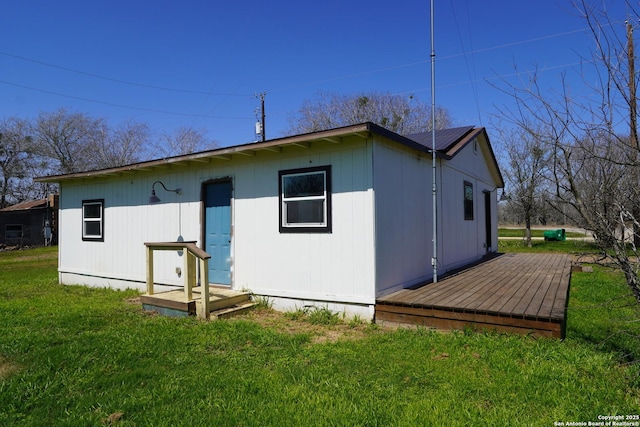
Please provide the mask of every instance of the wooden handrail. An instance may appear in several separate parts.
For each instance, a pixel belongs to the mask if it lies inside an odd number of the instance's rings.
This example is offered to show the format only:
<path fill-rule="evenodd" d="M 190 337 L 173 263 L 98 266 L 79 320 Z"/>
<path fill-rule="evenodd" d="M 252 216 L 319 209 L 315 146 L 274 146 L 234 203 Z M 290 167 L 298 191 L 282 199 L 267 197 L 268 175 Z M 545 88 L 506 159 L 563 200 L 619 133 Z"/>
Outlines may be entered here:
<path fill-rule="evenodd" d="M 144 245 L 148 247 L 151 247 L 155 250 L 177 250 L 185 248 L 192 252 L 195 257 L 202 259 L 210 259 L 211 255 L 207 253 L 196 245 L 194 241 L 189 241 L 185 242 L 145 242 Z"/>
<path fill-rule="evenodd" d="M 191 301 L 193 297 L 192 291 L 196 283 L 196 275 L 195 260 L 198 259 L 200 266 L 200 278 L 202 290 L 200 304 L 196 304 L 198 317 L 209 319 L 209 293 L 208 270 L 208 260 L 212 257 L 196 245 L 194 241 L 186 242 L 145 242 L 146 249 L 147 269 L 147 295 L 154 295 L 154 289 L 153 270 L 154 262 L 153 252 L 156 250 L 184 250 L 184 283 L 185 297 L 187 301 Z"/>

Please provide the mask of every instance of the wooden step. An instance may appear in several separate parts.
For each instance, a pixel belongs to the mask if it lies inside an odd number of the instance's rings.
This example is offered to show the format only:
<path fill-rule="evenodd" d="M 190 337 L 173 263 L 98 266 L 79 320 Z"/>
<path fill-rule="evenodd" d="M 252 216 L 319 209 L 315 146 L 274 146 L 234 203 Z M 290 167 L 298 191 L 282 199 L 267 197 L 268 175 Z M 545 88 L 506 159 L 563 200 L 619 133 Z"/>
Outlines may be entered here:
<path fill-rule="evenodd" d="M 209 303 L 210 311 L 212 311 L 239 304 L 244 302 L 250 300 L 251 296 L 250 292 L 242 292 L 216 288 L 209 288 Z M 192 291 L 195 300 L 201 298 L 201 287 L 194 287 Z"/>
<path fill-rule="evenodd" d="M 228 318 L 244 313 L 257 305 L 257 303 L 252 302 L 248 300 L 244 302 L 233 306 L 220 309 L 219 310 L 211 311 L 210 316 L 210 320 L 220 319 L 224 319 Z"/>
<path fill-rule="evenodd" d="M 142 295 L 141 300 L 144 310 L 149 311 L 156 311 L 162 315 L 173 316 L 184 316 L 195 315 L 200 312 L 201 298 L 201 288 L 197 287 L 192 290 L 193 299 L 188 301 L 184 300 L 184 294 L 182 290 L 177 290 L 160 293 L 153 295 Z M 250 303 L 251 295 L 249 292 L 239 292 L 226 289 L 210 288 L 209 309 L 210 312 L 216 312 Z"/>

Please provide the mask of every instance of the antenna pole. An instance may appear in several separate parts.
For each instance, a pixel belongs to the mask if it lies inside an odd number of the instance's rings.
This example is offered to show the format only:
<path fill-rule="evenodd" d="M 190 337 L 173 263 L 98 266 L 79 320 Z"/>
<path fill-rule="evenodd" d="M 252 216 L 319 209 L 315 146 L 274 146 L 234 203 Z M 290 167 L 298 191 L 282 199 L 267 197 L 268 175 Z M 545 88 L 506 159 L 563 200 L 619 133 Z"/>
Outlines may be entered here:
<path fill-rule="evenodd" d="M 265 97 L 266 93 L 262 92 L 260 95 L 261 105 L 261 124 L 262 128 L 261 132 L 262 136 L 262 142 L 266 141 L 265 122 Z"/>
<path fill-rule="evenodd" d="M 435 68 L 434 17 L 434 0 L 431 0 L 431 67 L 431 78 L 432 124 L 432 186 L 433 228 L 432 232 L 433 246 L 433 254 L 431 262 L 433 269 L 433 283 L 437 283 L 437 266 L 438 262 L 437 251 L 438 248 L 437 243 L 437 187 L 436 183 L 437 173 L 436 148 L 436 109 L 435 86 Z"/>

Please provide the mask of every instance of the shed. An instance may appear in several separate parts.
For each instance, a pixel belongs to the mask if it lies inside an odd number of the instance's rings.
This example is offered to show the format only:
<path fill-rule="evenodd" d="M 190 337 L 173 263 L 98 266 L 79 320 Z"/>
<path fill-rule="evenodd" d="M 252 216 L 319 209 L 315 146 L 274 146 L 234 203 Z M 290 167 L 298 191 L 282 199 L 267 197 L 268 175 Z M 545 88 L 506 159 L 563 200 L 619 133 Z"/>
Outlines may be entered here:
<path fill-rule="evenodd" d="M 248 291 L 268 298 L 276 309 L 289 309 L 312 305 L 372 319 L 376 299 L 397 290 L 432 280 L 433 236 L 431 133 L 402 136 L 370 122 L 329 130 L 228 147 L 193 154 L 150 161 L 109 169 L 38 178 L 40 182 L 60 183 L 59 279 L 61 283 L 145 289 L 145 242 L 192 242 L 211 255 L 208 276 L 212 286 Z M 437 157 L 438 274 L 475 262 L 497 249 L 497 189 L 504 185 L 486 130 L 469 126 L 436 132 Z M 181 286 L 181 250 L 159 253 L 155 263 L 157 284 L 171 290 Z"/>
<path fill-rule="evenodd" d="M 55 244 L 56 238 L 58 199 L 58 195 L 50 195 L 49 197 L 36 200 L 23 202 L 1 209 L 0 210 L 0 245 L 9 246 L 39 246 Z"/>

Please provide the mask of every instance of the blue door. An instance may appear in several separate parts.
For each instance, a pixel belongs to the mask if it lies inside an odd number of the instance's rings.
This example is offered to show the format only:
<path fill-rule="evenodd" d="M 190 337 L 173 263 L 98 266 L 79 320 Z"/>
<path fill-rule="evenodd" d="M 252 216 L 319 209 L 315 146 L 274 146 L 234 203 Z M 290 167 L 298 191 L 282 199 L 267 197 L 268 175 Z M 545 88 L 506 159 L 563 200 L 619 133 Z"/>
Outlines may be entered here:
<path fill-rule="evenodd" d="M 225 181 L 206 184 L 204 194 L 205 218 L 205 251 L 211 255 L 209 262 L 209 282 L 217 284 L 227 285 L 231 284 L 230 266 L 231 226 L 231 203 L 232 189 L 230 181 Z"/>

